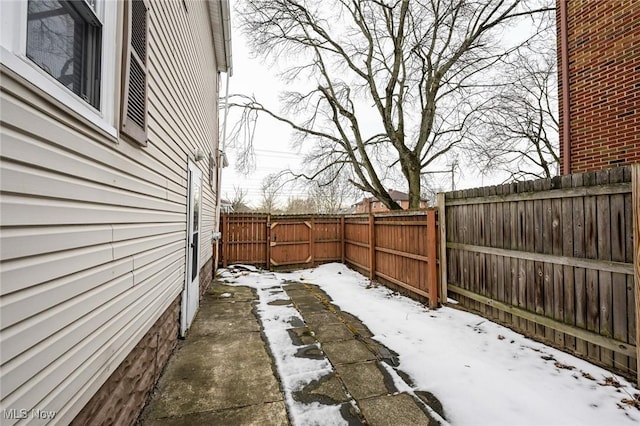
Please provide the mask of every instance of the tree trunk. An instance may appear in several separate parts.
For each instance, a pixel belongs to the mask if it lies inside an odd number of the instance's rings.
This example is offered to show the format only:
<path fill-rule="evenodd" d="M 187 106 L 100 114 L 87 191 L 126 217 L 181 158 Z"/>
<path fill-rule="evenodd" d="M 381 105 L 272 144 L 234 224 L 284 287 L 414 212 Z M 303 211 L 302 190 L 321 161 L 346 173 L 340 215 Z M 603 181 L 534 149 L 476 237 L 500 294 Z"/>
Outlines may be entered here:
<path fill-rule="evenodd" d="M 420 208 L 421 195 L 420 180 L 420 171 L 418 170 L 413 171 L 410 173 L 409 184 L 409 209 L 416 209 Z"/>

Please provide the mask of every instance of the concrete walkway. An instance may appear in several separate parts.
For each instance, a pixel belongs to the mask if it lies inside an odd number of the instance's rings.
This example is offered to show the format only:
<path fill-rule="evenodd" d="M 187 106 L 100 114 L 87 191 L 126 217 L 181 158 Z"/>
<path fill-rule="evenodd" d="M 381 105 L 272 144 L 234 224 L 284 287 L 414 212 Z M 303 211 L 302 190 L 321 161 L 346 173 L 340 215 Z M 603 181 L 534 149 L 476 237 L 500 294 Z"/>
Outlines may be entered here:
<path fill-rule="evenodd" d="M 167 365 L 152 399 L 141 416 L 140 424 L 147 425 L 282 425 L 288 424 L 287 412 L 274 367 L 261 333 L 261 327 L 253 311 L 256 295 L 252 289 L 245 287 L 228 287 L 213 285 L 201 301 L 200 309 L 186 338 L 179 346 Z M 231 297 L 223 297 L 228 290 Z"/>
<path fill-rule="evenodd" d="M 215 283 L 205 296 L 191 330 L 168 364 L 152 400 L 141 417 L 142 425 L 283 425 L 292 424 L 276 369 L 254 308 L 257 297 L 253 289 Z M 439 402 L 430 394 L 418 392 L 399 392 L 397 388 L 410 389 L 410 379 L 395 369 L 397 365 L 396 355 L 373 339 L 368 329 L 357 318 L 333 305 L 329 297 L 316 286 L 289 281 L 282 286 L 290 300 L 277 302 L 291 304 L 298 310 L 304 320 L 304 324 L 293 324 L 288 331 L 293 345 L 300 346 L 297 357 L 327 358 L 333 368 L 333 372 L 293 393 L 292 398 L 299 403 L 339 406 L 343 420 L 352 425 L 421 425 L 438 424 L 434 417 L 443 414 Z"/>

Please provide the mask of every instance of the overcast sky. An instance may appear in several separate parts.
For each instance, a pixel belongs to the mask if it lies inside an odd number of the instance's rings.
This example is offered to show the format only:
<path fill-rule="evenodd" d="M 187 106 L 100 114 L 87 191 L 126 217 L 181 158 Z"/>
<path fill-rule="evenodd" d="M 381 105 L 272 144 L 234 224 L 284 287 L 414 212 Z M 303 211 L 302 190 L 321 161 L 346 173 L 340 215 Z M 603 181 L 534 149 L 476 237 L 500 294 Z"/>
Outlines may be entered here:
<path fill-rule="evenodd" d="M 266 117 L 259 117 L 255 134 L 254 146 L 256 155 L 256 167 L 248 176 L 236 171 L 237 158 L 235 150 L 230 146 L 226 151 L 231 166 L 223 169 L 222 186 L 222 192 L 223 198 L 232 198 L 234 191 L 234 186 L 246 190 L 253 207 L 257 207 L 260 198 L 262 181 L 268 175 L 289 168 L 298 168 L 300 164 L 300 155 L 291 149 L 290 139 L 291 133 L 288 127 Z M 230 80 L 230 93 L 240 93 L 248 95 L 253 95 L 262 103 L 277 108 L 278 93 L 280 86 L 279 81 L 274 72 L 267 67 L 260 59 L 251 59 L 244 36 L 237 28 L 232 14 L 232 29 L 233 74 Z M 281 195 L 285 198 L 291 195 L 300 196 L 305 195 L 298 191 L 288 190 Z M 230 129 L 237 117 L 230 113 L 228 127 Z M 221 92 L 225 91 L 223 85 Z"/>

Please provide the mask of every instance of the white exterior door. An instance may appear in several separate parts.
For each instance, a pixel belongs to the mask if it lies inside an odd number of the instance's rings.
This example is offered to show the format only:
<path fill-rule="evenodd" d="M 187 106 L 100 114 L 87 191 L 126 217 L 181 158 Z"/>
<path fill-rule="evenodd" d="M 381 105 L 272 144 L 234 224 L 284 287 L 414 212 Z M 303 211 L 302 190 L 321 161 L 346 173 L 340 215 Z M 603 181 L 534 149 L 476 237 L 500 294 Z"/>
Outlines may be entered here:
<path fill-rule="evenodd" d="M 190 162 L 188 168 L 187 227 L 186 272 L 185 287 L 183 293 L 182 304 L 181 335 L 184 335 L 190 326 L 197 311 L 199 304 L 199 275 L 201 212 L 201 200 L 202 178 L 201 172 L 196 165 Z"/>

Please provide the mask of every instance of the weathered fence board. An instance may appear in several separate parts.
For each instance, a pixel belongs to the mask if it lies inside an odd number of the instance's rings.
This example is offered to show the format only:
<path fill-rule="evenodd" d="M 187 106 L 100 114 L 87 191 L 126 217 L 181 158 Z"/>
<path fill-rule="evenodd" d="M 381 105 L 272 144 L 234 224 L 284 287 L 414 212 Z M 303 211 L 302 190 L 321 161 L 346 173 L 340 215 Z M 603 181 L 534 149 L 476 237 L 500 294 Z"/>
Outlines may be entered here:
<path fill-rule="evenodd" d="M 633 198 L 630 167 L 592 173 L 585 173 L 559 178 L 447 193 L 444 197 L 446 224 L 447 287 L 462 306 L 477 311 L 484 316 L 500 321 L 521 332 L 628 375 L 637 374 L 636 288 L 633 283 L 634 268 L 638 266 L 632 255 L 634 226 L 630 217 L 637 211 L 637 198 Z"/>

